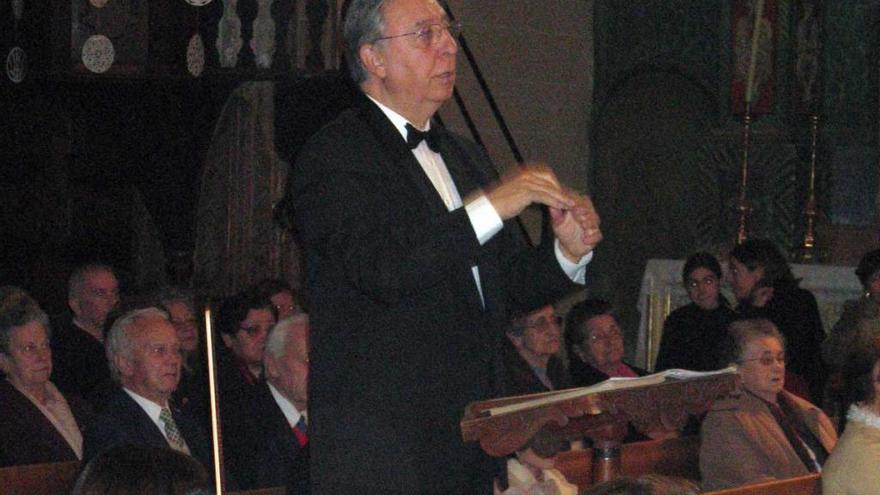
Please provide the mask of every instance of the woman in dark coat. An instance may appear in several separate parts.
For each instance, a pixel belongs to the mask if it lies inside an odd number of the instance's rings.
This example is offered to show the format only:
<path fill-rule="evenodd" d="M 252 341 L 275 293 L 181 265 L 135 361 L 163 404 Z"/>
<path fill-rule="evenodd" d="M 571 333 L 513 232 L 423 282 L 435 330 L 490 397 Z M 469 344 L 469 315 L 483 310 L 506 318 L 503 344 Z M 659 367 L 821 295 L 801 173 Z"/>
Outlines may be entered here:
<path fill-rule="evenodd" d="M 666 319 L 655 367 L 656 372 L 671 368 L 678 368 L 699 371 L 709 371 L 722 368 L 720 343 L 724 341 L 728 325 L 735 319 L 736 315 L 719 291 L 722 274 L 722 269 L 717 259 L 709 253 L 700 252 L 690 256 L 683 267 L 682 278 L 689 297 L 692 302 L 673 311 Z"/>
<path fill-rule="evenodd" d="M 49 380 L 52 370 L 52 361 L 48 317 L 24 291 L 15 287 L 0 287 L 0 367 L 7 378 L 0 380 L 0 453 L 0 466 L 7 466 L 81 460 L 82 454 L 82 426 L 88 422 L 91 413 L 86 403 L 73 397 L 64 397 Z"/>

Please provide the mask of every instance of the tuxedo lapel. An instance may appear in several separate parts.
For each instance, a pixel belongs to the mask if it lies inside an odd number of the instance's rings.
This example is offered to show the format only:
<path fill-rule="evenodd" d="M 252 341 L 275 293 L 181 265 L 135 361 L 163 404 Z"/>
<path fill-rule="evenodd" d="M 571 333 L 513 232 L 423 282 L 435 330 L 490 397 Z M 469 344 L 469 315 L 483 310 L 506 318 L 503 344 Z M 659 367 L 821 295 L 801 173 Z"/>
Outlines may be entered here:
<path fill-rule="evenodd" d="M 408 191 L 414 191 L 422 204 L 426 205 L 433 214 L 443 213 L 447 210 L 442 198 L 426 174 L 401 135 L 378 106 L 364 96 L 360 108 L 360 114 L 387 155 L 390 166 L 389 172 L 391 176 L 410 183 L 413 187 L 404 187 Z"/>

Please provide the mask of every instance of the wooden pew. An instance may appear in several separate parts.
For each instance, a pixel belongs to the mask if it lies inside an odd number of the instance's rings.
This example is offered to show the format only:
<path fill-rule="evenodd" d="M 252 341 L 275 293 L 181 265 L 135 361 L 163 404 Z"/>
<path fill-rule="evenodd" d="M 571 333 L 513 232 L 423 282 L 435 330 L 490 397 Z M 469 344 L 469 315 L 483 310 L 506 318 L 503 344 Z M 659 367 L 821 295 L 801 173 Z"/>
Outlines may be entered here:
<path fill-rule="evenodd" d="M 822 491 L 821 486 L 821 479 L 819 474 L 815 473 L 799 477 L 782 480 L 777 480 L 748 485 L 740 487 L 716 491 L 704 492 L 704 495 L 821 495 Z"/>
<path fill-rule="evenodd" d="M 621 450 L 621 475 L 633 477 L 650 473 L 687 478 L 693 480 L 699 480 L 699 436 L 688 436 L 664 440 L 653 440 L 623 444 Z M 582 490 L 594 483 L 591 477 L 592 467 L 592 453 L 589 449 L 559 453 L 556 463 L 556 468 L 565 475 L 569 482 L 574 483 Z"/>
<path fill-rule="evenodd" d="M 252 490 L 231 492 L 227 492 L 227 495 L 285 495 L 286 491 L 285 487 L 273 487 L 271 488 L 260 489 Z"/>
<path fill-rule="evenodd" d="M 8 467 L 0 468 L 0 491 L 5 495 L 67 495 L 75 483 L 79 468 L 79 462 L 75 461 L 68 462 L 40 464 Z"/>

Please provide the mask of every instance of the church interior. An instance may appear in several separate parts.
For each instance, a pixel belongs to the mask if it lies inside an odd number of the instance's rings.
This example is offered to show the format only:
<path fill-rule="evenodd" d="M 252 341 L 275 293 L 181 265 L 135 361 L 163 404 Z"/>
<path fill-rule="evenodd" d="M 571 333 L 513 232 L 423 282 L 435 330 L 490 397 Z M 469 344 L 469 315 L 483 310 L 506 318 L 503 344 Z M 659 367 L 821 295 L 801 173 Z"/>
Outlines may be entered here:
<path fill-rule="evenodd" d="M 847 299 L 859 296 L 861 288 L 853 270 L 863 254 L 880 246 L 880 127 L 880 3 L 876 0 L 632 0 L 451 0 L 443 3 L 450 18 L 461 21 L 456 92 L 435 118 L 435 122 L 484 146 L 500 173 L 532 160 L 549 164 L 566 186 L 591 196 L 601 219 L 604 238 L 587 273 L 587 296 L 607 298 L 618 308 L 629 360 L 651 369 L 658 325 L 687 296 L 680 283 L 681 261 L 696 251 L 709 251 L 723 261 L 739 239 L 762 238 L 773 240 L 819 300 L 827 331 Z M 147 292 L 168 283 L 186 286 L 208 299 L 231 295 L 267 277 L 284 278 L 308 300 L 287 187 L 289 171 L 306 139 L 350 105 L 357 88 L 347 75 L 339 39 L 345 0 L 5 0 L 0 3 L 0 49 L 6 68 L 0 79 L 0 199 L 0 284 L 26 288 L 51 316 L 67 309 L 66 281 L 72 267 L 96 260 L 114 266 L 125 293 Z M 542 237 L 542 212 L 532 208 L 521 216 L 526 230 L 535 243 Z M 752 15 L 756 3 L 761 5 L 762 18 Z"/>

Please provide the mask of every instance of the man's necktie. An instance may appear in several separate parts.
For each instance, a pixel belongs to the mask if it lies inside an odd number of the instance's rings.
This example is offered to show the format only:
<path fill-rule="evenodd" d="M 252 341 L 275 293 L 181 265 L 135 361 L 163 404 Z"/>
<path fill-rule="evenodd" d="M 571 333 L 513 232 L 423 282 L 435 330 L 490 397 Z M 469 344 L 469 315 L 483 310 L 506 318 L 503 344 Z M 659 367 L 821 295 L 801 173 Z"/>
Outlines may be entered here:
<path fill-rule="evenodd" d="M 441 129 L 437 126 L 433 126 L 427 131 L 420 131 L 410 124 L 406 124 L 405 128 L 407 131 L 407 143 L 410 149 L 415 149 L 423 140 L 427 142 L 429 148 L 436 153 L 439 153 L 439 140 L 442 133 Z"/>
<path fill-rule="evenodd" d="M 190 454 L 188 447 L 177 426 L 173 418 L 169 408 L 166 407 L 161 410 L 159 418 L 164 423 L 164 432 L 169 444 L 173 449 L 183 453 Z"/>
<path fill-rule="evenodd" d="M 305 421 L 305 418 L 301 416 L 298 422 L 292 429 L 295 436 L 300 447 L 304 447 L 308 442 L 307 425 Z"/>

